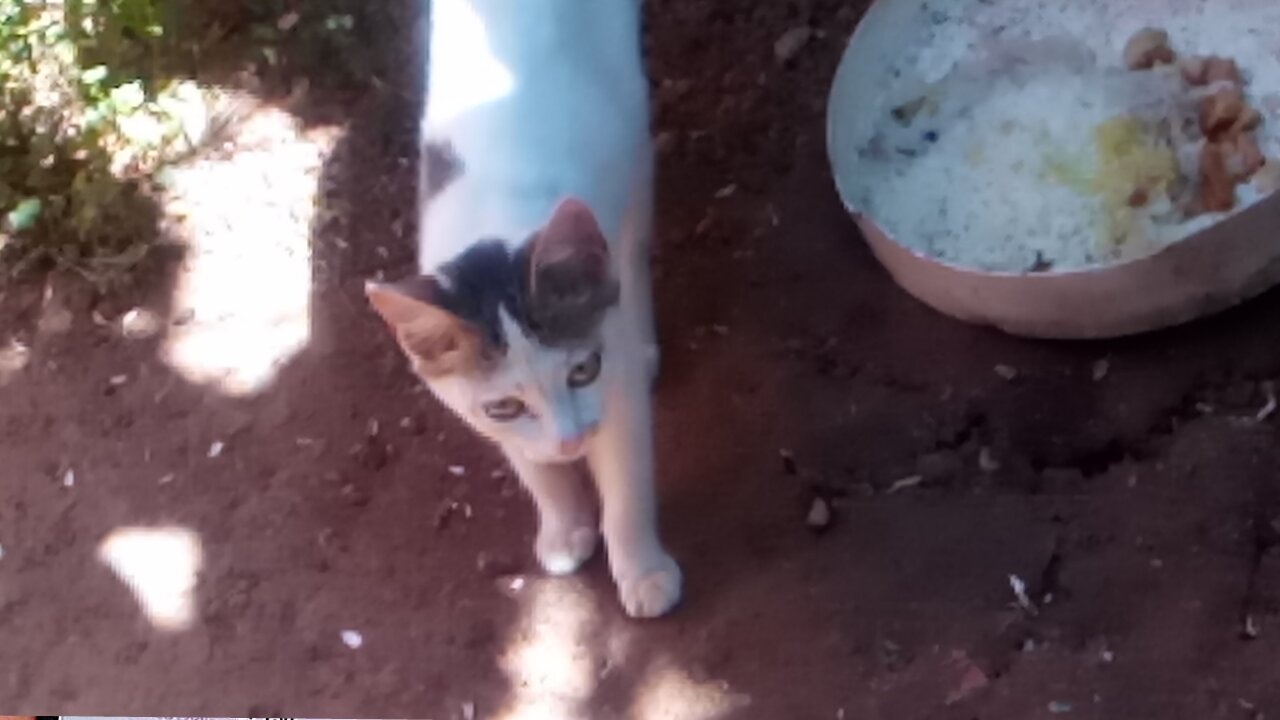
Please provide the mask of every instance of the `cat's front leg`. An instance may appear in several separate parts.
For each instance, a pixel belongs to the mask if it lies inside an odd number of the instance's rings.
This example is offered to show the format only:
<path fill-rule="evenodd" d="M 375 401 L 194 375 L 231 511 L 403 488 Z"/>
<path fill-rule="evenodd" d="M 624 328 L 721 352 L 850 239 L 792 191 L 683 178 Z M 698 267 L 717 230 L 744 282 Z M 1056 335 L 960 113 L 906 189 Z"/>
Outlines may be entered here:
<path fill-rule="evenodd" d="M 658 536 L 655 500 L 651 402 L 642 368 L 638 366 L 621 373 L 624 377 L 616 379 L 608 396 L 605 420 L 591 444 L 587 457 L 602 500 L 602 526 L 611 570 L 624 608 L 631 617 L 650 618 L 665 614 L 680 600 L 682 588 L 682 576 L 679 566 L 663 547 Z"/>
<path fill-rule="evenodd" d="M 594 499 L 582 476 L 579 468 L 573 465 L 533 463 L 517 453 L 507 453 L 508 459 L 523 485 L 533 497 L 539 518 L 539 527 L 534 549 L 537 559 L 546 572 L 552 575 L 565 575 L 577 571 L 593 554 L 599 541 Z"/>

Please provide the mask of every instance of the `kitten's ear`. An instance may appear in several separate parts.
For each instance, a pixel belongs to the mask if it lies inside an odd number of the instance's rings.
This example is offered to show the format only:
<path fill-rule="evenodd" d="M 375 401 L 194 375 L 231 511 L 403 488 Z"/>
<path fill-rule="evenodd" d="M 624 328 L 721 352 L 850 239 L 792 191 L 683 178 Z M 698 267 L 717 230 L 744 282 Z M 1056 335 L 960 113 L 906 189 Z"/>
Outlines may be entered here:
<path fill-rule="evenodd" d="M 553 340 L 578 339 L 589 333 L 599 321 L 605 311 L 618 301 L 618 283 L 610 273 L 609 252 L 607 241 L 592 211 L 580 200 L 571 198 L 563 201 L 555 208 L 548 223 L 533 241 L 529 273 L 530 313 L 539 330 Z"/>
<path fill-rule="evenodd" d="M 416 360 L 418 369 L 427 375 L 440 376 L 477 369 L 488 360 L 482 336 L 472 325 L 440 305 L 444 292 L 438 281 L 430 276 L 414 276 L 394 283 L 366 282 L 366 294 L 372 306 L 388 325 L 407 354 Z"/>

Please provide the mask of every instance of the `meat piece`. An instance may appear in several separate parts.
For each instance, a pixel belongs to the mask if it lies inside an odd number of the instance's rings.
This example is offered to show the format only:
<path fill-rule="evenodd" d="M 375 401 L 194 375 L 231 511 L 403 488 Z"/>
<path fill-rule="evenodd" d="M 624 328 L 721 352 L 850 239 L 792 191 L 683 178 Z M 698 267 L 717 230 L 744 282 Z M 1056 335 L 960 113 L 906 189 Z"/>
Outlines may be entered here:
<path fill-rule="evenodd" d="M 1150 200 L 1150 193 L 1145 187 L 1138 187 L 1131 192 L 1127 200 L 1127 204 L 1131 207 L 1136 208 L 1140 208 L 1146 206 Z"/>
<path fill-rule="evenodd" d="M 1176 61 L 1176 55 L 1170 47 L 1168 33 L 1162 29 L 1149 27 L 1138 31 L 1127 42 L 1124 49 L 1123 55 L 1126 66 L 1131 70 L 1148 70 L 1158 65 L 1171 64 Z"/>
<path fill-rule="evenodd" d="M 1266 160 L 1255 138 L 1249 133 L 1226 137 L 1221 143 L 1228 170 L 1234 181 L 1238 183 L 1247 181 L 1257 173 L 1265 164 Z"/>
<path fill-rule="evenodd" d="M 1249 133 L 1257 129 L 1263 123 L 1263 117 L 1261 113 L 1251 106 L 1246 105 L 1240 116 L 1233 125 L 1229 132 L 1235 134 Z"/>
<path fill-rule="evenodd" d="M 1235 180 L 1229 171 L 1227 156 L 1221 143 L 1206 142 L 1202 149 L 1200 159 L 1200 178 L 1198 204 L 1200 210 L 1207 212 L 1223 212 L 1231 210 L 1235 203 Z"/>
<path fill-rule="evenodd" d="M 1237 65 L 1233 59 L 1214 56 L 1206 58 L 1205 69 L 1205 80 L 1208 85 L 1219 82 L 1228 82 L 1236 86 L 1243 86 L 1243 81 Z"/>
<path fill-rule="evenodd" d="M 1192 56 L 1180 60 L 1178 64 L 1184 81 L 1191 86 L 1206 86 L 1221 82 L 1240 87 L 1244 84 L 1236 62 L 1232 59 L 1218 56 Z"/>
<path fill-rule="evenodd" d="M 1245 112 L 1246 107 L 1243 95 L 1238 87 L 1224 87 L 1201 99 L 1199 107 L 1199 119 L 1201 131 L 1212 140 L 1232 129 Z"/>

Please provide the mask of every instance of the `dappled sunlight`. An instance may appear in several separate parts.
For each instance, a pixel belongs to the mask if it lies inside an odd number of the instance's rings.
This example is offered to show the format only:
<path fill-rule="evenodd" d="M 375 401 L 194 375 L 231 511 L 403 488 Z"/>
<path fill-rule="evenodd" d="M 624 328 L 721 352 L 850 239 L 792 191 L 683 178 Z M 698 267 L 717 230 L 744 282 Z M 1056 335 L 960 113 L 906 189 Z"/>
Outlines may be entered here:
<path fill-rule="evenodd" d="M 195 588 L 203 560 L 201 545 L 196 532 L 180 527 L 127 527 L 114 530 L 99 544 L 98 557 L 132 591 L 142 611 L 157 629 L 173 632 L 189 629 L 195 621 Z"/>
<path fill-rule="evenodd" d="M 514 77 L 506 65 L 494 56 L 483 20 L 468 0 L 435 0 L 432 9 L 433 31 L 429 44 L 431 56 L 429 86 L 431 97 L 429 108 L 431 122 L 437 124 L 446 123 L 477 107 L 507 97 L 515 88 Z M 466 73 L 458 73 L 456 68 L 468 68 Z"/>
<path fill-rule="evenodd" d="M 29 363 L 31 354 L 29 346 L 14 338 L 0 345 L 0 386 L 4 386 L 25 369 Z"/>
<path fill-rule="evenodd" d="M 639 720 L 719 720 L 750 704 L 750 697 L 733 691 L 727 682 L 720 681 L 698 682 L 667 658 L 656 662 L 651 666 L 639 685 L 631 713 L 627 716 Z"/>
<path fill-rule="evenodd" d="M 174 327 L 161 351 L 163 360 L 191 382 L 214 386 L 226 394 L 247 395 L 265 388 L 284 364 L 307 345 L 310 337 L 310 299 L 312 275 L 309 235 L 315 216 L 322 167 L 341 132 L 333 126 L 306 130 L 291 115 L 277 108 L 261 107 L 236 126 L 220 152 L 171 170 L 167 183 L 170 193 L 163 212 L 191 247 L 179 272 L 174 300 Z"/>
<path fill-rule="evenodd" d="M 509 679 L 511 690 L 507 706 L 493 716 L 496 720 L 589 720 L 601 682 L 615 673 L 641 675 L 633 695 L 626 701 L 627 717 L 636 720 L 719 720 L 750 704 L 750 697 L 734 691 L 727 682 L 698 680 L 667 656 L 646 662 L 634 646 L 652 625 L 629 620 L 603 621 L 592 592 L 577 581 L 556 578 L 518 579 L 515 596 L 521 603 L 521 613 L 499 662 Z"/>
<path fill-rule="evenodd" d="M 518 596 L 523 602 L 522 616 L 500 661 L 501 666 L 510 679 L 512 690 L 508 706 L 494 717 L 500 720 L 572 720 L 585 717 L 579 710 L 596 688 L 598 661 L 589 643 L 597 624 L 590 592 L 576 582 L 546 578 L 527 581 Z"/>

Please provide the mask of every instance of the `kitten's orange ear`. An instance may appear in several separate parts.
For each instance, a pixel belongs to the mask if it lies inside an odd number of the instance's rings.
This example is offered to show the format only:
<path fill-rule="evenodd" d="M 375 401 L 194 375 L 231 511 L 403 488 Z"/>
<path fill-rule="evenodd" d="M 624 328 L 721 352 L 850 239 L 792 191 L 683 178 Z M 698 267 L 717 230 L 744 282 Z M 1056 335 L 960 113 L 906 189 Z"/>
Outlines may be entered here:
<path fill-rule="evenodd" d="M 416 365 L 425 375 L 438 376 L 479 369 L 490 359 L 481 334 L 467 322 L 438 304 L 443 293 L 439 283 L 431 276 L 416 276 L 391 284 L 366 282 L 366 294 L 372 306 L 388 325 L 407 354 L 417 361 Z"/>
<path fill-rule="evenodd" d="M 562 201 L 555 209 L 547 224 L 534 240 L 530 265 L 529 289 L 532 318 L 549 340 L 581 338 L 591 331 L 601 318 L 604 312 L 618 300 L 618 283 L 611 275 L 607 240 L 593 212 L 582 201 L 571 198 Z"/>
<path fill-rule="evenodd" d="M 390 283 L 366 281 L 365 292 L 372 306 L 387 323 L 393 328 L 419 320 L 425 315 L 447 312 L 440 305 L 445 292 L 437 279 L 429 275 L 415 275 Z"/>

